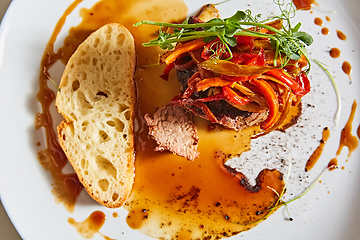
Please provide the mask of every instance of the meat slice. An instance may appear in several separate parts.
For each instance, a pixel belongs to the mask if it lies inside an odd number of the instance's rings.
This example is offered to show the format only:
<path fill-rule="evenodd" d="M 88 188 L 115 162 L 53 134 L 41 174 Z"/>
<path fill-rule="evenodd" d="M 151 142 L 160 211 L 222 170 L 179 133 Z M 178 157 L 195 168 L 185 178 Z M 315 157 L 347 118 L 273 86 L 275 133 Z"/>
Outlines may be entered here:
<path fill-rule="evenodd" d="M 179 106 L 171 105 L 166 106 L 158 109 L 154 114 L 152 119 L 147 113 L 144 117 L 149 128 L 149 135 L 156 141 L 157 145 L 154 151 L 161 151 L 168 150 L 191 161 L 198 157 L 199 153 L 197 149 L 198 139 L 197 130 L 193 120 L 193 115 L 185 109 Z"/>

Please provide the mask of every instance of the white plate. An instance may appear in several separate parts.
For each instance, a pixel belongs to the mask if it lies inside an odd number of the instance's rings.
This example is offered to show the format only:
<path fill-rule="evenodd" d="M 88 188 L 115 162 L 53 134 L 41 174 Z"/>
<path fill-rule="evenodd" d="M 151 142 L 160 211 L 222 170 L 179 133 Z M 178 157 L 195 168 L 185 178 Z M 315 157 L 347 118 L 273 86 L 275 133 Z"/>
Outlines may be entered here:
<path fill-rule="evenodd" d="M 96 210 L 102 210 L 108 217 L 100 232 L 114 239 L 151 239 L 138 231 L 130 229 L 125 222 L 126 210 L 116 210 L 120 217 L 116 219 L 112 217 L 112 211 L 95 203 L 83 192 L 80 196 L 74 212 L 70 215 L 61 204 L 56 204 L 51 193 L 51 177 L 41 166 L 37 159 L 37 151 L 42 148 L 36 146 L 36 142 L 43 137 L 41 132 L 34 129 L 35 114 L 39 111 L 36 96 L 38 88 L 39 65 L 46 44 L 58 20 L 66 8 L 71 4 L 72 0 L 51 1 L 43 0 L 14 0 L 11 5 L 1 25 L 0 34 L 0 75 L 2 90 L 0 96 L 1 115 L 0 124 L 1 132 L 0 194 L 3 205 L 22 238 L 30 240 L 53 239 L 83 239 L 67 221 L 70 216 L 80 222 Z M 301 20 L 303 29 L 314 36 L 315 42 L 309 49 L 311 56 L 329 65 L 340 89 L 342 108 L 338 131 L 334 129 L 332 120 L 336 107 L 335 93 L 328 79 L 318 66 L 314 65 L 311 73 L 313 90 L 308 96 L 304 98 L 304 102 L 314 104 L 316 108 L 306 108 L 301 124 L 305 124 L 305 128 L 316 130 L 300 141 L 301 147 L 293 153 L 297 156 L 299 151 L 307 149 L 311 151 L 300 153 L 308 157 L 313 149 L 317 147 L 321 134 L 321 129 L 318 125 L 331 127 L 331 137 L 326 145 L 324 153 L 309 175 L 304 175 L 307 183 L 312 181 L 335 155 L 339 142 L 340 131 L 348 119 L 352 102 L 355 98 L 360 104 L 360 73 L 358 68 L 360 64 L 360 51 L 359 16 L 360 2 L 353 0 L 342 1 L 318 0 L 320 7 L 329 10 L 337 10 L 331 14 L 318 10 L 299 12 L 294 22 Z M 282 209 L 273 214 L 270 218 L 251 230 L 240 234 L 232 239 L 290 239 L 294 240 L 313 239 L 360 239 L 360 230 L 357 218 L 360 213 L 360 153 L 358 148 L 346 163 L 347 149 L 338 158 L 340 167 L 344 166 L 345 170 L 340 169 L 326 174 L 320 183 L 304 197 L 289 205 L 290 212 L 295 221 L 288 222 Z M 70 26 L 74 26 L 79 22 L 78 11 L 80 7 L 91 7 L 95 0 L 83 2 L 72 14 L 65 26 L 60 39 L 64 38 Z M 265 14 L 274 9 L 271 0 L 248 1 L 255 14 L 259 10 Z M 237 9 L 248 4 L 231 1 L 218 7 L 223 17 L 229 16 Z M 330 34 L 325 36 L 320 33 L 321 27 L 314 25 L 314 17 L 321 17 L 324 21 L 324 25 L 330 29 Z M 342 72 L 341 65 L 345 60 L 350 62 L 353 68 L 351 85 L 347 75 Z M 190 14 L 208 2 L 186 0 Z M 332 59 L 328 52 L 331 47 L 338 47 L 342 52 L 341 58 Z M 340 41 L 335 35 L 336 28 L 347 34 L 347 41 Z M 360 122 L 360 114 L 358 109 L 353 124 L 354 135 Z M 291 181 L 296 182 L 299 176 L 293 173 Z M 98 233 L 93 239 L 104 239 Z M 325 20 L 326 15 L 330 16 L 331 22 Z M 310 139 L 313 135 L 316 139 Z"/>

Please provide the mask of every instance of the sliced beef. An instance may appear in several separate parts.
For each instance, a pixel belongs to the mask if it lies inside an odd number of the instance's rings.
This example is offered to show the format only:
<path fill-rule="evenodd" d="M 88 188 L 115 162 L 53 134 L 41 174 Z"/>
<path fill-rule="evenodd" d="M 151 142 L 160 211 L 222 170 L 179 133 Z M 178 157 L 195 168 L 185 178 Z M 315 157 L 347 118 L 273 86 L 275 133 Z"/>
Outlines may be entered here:
<path fill-rule="evenodd" d="M 205 103 L 206 105 L 217 119 L 218 123 L 230 129 L 234 130 L 239 131 L 250 126 L 257 125 L 262 122 L 267 118 L 267 111 L 262 111 L 258 113 L 252 112 L 243 111 L 236 108 L 223 100 L 219 101 L 214 101 Z M 176 67 L 178 81 L 181 83 L 182 87 L 181 92 L 179 96 L 187 89 L 188 85 L 188 80 L 200 69 L 195 65 L 186 64 L 191 67 L 188 68 L 180 67 Z M 183 107 L 186 108 L 196 115 L 201 117 L 207 119 L 207 117 L 203 111 L 197 106 L 184 104 L 179 104 Z M 196 92 L 190 97 L 193 99 L 203 98 L 207 96 L 208 92 L 204 91 L 200 93 Z M 213 76 L 205 76 L 210 73 L 200 70 L 200 75 L 206 75 L 201 77 L 204 78 L 202 79 Z"/>
<path fill-rule="evenodd" d="M 147 113 L 145 117 L 146 122 L 149 128 L 149 133 L 156 142 L 158 144 L 154 151 L 162 151 L 167 150 L 172 152 L 178 155 L 186 158 L 191 161 L 198 157 L 199 153 L 197 149 L 198 139 L 197 130 L 195 125 L 193 121 L 193 115 L 183 108 L 179 106 L 172 105 L 168 105 L 157 110 L 154 114 L 152 119 Z"/>

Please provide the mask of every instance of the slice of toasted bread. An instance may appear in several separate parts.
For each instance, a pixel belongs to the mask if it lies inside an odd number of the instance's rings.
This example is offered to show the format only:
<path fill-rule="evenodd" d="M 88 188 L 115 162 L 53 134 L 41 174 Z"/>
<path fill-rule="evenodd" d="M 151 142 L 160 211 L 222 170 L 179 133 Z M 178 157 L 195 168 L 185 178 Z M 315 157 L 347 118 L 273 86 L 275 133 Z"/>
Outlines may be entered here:
<path fill-rule="evenodd" d="M 135 67 L 135 49 L 134 40 L 130 32 L 121 25 L 112 23 L 104 26 L 89 36 L 78 48 L 68 62 L 60 82 L 60 89 L 57 95 L 55 104 L 58 110 L 63 116 L 64 120 L 57 128 L 59 141 L 61 146 L 83 185 L 91 197 L 106 207 L 115 208 L 122 206 L 130 194 L 134 179 L 134 121 L 135 89 L 133 78 Z"/>

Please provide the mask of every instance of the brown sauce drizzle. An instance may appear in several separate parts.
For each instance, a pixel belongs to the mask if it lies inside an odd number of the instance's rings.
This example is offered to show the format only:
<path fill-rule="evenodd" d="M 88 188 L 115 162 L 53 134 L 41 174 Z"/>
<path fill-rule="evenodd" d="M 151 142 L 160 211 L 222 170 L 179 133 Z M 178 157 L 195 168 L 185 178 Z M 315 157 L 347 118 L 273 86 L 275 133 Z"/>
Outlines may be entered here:
<path fill-rule="evenodd" d="M 296 9 L 301 10 L 309 10 L 311 9 L 311 5 L 313 4 L 318 5 L 315 1 L 316 0 L 293 0 L 294 6 L 295 4 Z"/>
<path fill-rule="evenodd" d="M 331 57 L 333 58 L 337 58 L 341 55 L 341 51 L 337 48 L 331 48 L 330 52 L 329 52 Z"/>
<path fill-rule="evenodd" d="M 63 15 L 59 20 L 47 45 L 41 62 L 39 82 L 39 91 L 37 94 L 37 99 L 41 104 L 43 112 L 36 115 L 35 124 L 36 129 L 40 129 L 42 126 L 45 130 L 47 147 L 44 149 L 38 152 L 38 159 L 45 170 L 50 171 L 54 182 L 53 187 L 53 193 L 56 197 L 57 201 L 62 202 L 69 212 L 73 211 L 76 200 L 83 187 L 79 181 L 76 174 L 64 174 L 62 171 L 68 161 L 63 151 L 59 145 L 57 139 L 57 135 L 53 128 L 53 122 L 49 109 L 55 98 L 55 93 L 47 87 L 47 82 L 49 78 L 49 74 L 48 71 L 56 61 L 62 58 L 62 51 L 54 52 L 54 44 L 59 33 L 67 17 L 76 7 L 82 0 L 76 0 L 67 8 Z"/>
<path fill-rule="evenodd" d="M 96 211 L 92 213 L 91 214 L 88 218 L 81 222 L 76 222 L 73 218 L 69 218 L 68 221 L 72 226 L 74 226 L 82 237 L 90 239 L 91 238 L 97 233 L 101 235 L 106 240 L 114 240 L 100 233 L 99 231 L 105 222 L 106 217 L 104 213 L 100 211 Z"/>
<path fill-rule="evenodd" d="M 323 24 L 323 20 L 321 18 L 317 17 L 314 19 L 314 23 L 319 26 L 322 26 Z"/>
<path fill-rule="evenodd" d="M 350 80 L 351 80 L 351 75 L 352 69 L 351 65 L 348 61 L 344 61 L 342 65 L 342 69 L 344 73 L 348 75 Z"/>
<path fill-rule="evenodd" d="M 337 30 L 337 35 L 340 40 L 346 40 L 347 38 L 345 34 L 339 30 Z"/>
<path fill-rule="evenodd" d="M 360 140 L 360 126 L 359 124 L 357 131 L 357 135 Z"/>
<path fill-rule="evenodd" d="M 308 160 L 306 164 L 305 169 L 306 172 L 311 170 L 320 157 L 322 153 L 326 143 L 330 136 L 330 131 L 328 127 L 326 127 L 323 129 L 322 138 L 319 145 L 312 154 Z"/>
<path fill-rule="evenodd" d="M 328 171 L 334 171 L 332 170 L 338 169 L 338 162 L 337 158 L 333 158 L 333 160 L 332 158 L 328 164 L 328 167 L 326 167 L 330 170 Z"/>
<path fill-rule="evenodd" d="M 329 29 L 325 27 L 323 28 L 322 28 L 321 32 L 323 35 L 327 35 L 329 33 Z"/>
<path fill-rule="evenodd" d="M 352 134 L 352 121 L 353 123 L 355 113 L 357 108 L 357 103 L 355 99 L 352 105 L 352 107 L 350 116 L 345 126 L 342 130 L 341 134 L 339 147 L 336 154 L 339 156 L 344 146 L 345 146 L 349 149 L 348 158 L 350 157 L 352 152 L 358 147 L 358 144 L 359 140 L 353 135 Z"/>

